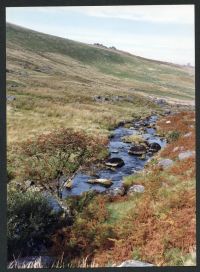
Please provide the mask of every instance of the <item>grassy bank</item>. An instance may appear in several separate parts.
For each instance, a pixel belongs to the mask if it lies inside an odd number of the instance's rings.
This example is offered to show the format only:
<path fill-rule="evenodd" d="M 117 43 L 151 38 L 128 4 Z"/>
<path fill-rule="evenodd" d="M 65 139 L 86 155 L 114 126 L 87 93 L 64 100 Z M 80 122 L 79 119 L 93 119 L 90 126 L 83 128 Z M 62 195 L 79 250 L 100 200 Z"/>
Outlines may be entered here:
<path fill-rule="evenodd" d="M 154 157 L 143 171 L 124 180 L 124 185 L 127 188 L 135 184 L 144 185 L 146 191 L 142 194 L 136 193 L 132 195 L 127 195 L 123 197 L 92 196 L 89 202 L 85 201 L 90 196 L 85 196 L 85 200 L 81 202 L 76 201 L 71 203 L 74 211 L 78 211 L 76 219 L 73 226 L 69 228 L 64 228 L 55 234 L 53 240 L 54 241 L 53 252 L 58 254 L 65 251 L 66 256 L 73 256 L 70 261 L 76 262 L 76 259 L 90 256 L 90 260 L 101 266 L 111 266 L 128 259 L 135 259 L 149 262 L 159 266 L 172 265 L 183 265 L 190 257 L 195 245 L 195 160 L 193 156 L 181 160 L 177 157 L 182 152 L 195 149 L 194 113 L 186 112 L 177 115 L 165 118 L 158 123 L 160 131 L 168 132 L 168 138 L 169 142 L 165 148 Z M 170 167 L 164 168 L 158 165 L 158 161 L 164 158 L 172 159 L 173 163 Z M 179 132 L 179 138 L 171 139 L 169 131 L 175 131 Z M 175 147 L 180 148 L 178 153 Z M 190 136 L 185 137 L 188 132 Z M 82 206 L 77 207 L 77 203 Z"/>

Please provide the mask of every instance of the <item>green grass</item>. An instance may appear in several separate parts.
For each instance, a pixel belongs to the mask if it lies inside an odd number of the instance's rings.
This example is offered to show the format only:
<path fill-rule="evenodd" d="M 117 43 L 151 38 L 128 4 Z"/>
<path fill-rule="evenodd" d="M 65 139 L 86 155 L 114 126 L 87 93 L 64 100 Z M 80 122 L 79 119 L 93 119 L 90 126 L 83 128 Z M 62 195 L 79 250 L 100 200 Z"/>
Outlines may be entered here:
<path fill-rule="evenodd" d="M 182 67 L 146 59 L 118 51 L 109 50 L 37 32 L 7 23 L 7 69 L 11 72 L 7 73 L 7 94 L 16 95 L 16 100 L 9 104 L 7 117 L 8 131 L 8 143 L 13 143 L 22 140 L 22 134 L 24 139 L 40 134 L 44 131 L 49 131 L 53 129 L 62 127 L 83 130 L 92 134 L 108 135 L 110 129 L 114 128 L 122 119 L 130 120 L 134 117 L 149 115 L 152 110 L 163 111 L 146 98 L 141 96 L 140 93 L 146 96 L 153 95 L 169 99 L 194 100 L 194 78 Z M 109 96 L 120 95 L 125 97 L 130 96 L 134 102 L 120 101 L 101 103 L 97 103 L 92 100 L 95 95 Z M 49 72 L 37 72 L 36 68 L 42 69 L 48 66 Z M 9 85 L 17 83 L 18 87 L 12 89 Z"/>
<path fill-rule="evenodd" d="M 67 39 L 60 38 L 33 31 L 8 24 L 7 27 L 7 40 L 12 42 L 18 44 L 24 48 L 36 52 L 49 52 L 62 54 L 67 55 L 75 59 L 84 63 L 94 63 L 98 62 L 102 63 L 106 62 L 119 63 L 124 63 L 126 58 L 122 57 L 118 54 L 113 52 L 108 53 L 107 50 L 100 49 L 77 42 Z M 26 40 L 24 37 L 26 34 Z"/>
<path fill-rule="evenodd" d="M 133 211 L 137 204 L 137 201 L 139 197 L 139 195 L 138 194 L 133 197 L 129 197 L 129 198 L 130 199 L 119 202 L 112 202 L 107 204 L 107 209 L 109 214 L 109 218 L 107 222 L 108 224 L 112 225 L 116 223 L 121 220 L 123 220 L 123 218 L 127 216 L 128 212 Z"/>
<path fill-rule="evenodd" d="M 180 99 L 186 93 L 190 94 L 190 96 L 186 96 L 185 99 L 190 99 L 194 98 L 194 77 L 192 76 L 182 67 L 150 60 L 121 52 L 97 47 L 90 45 L 37 32 L 9 24 L 7 24 L 7 41 L 8 47 L 14 48 L 17 45 L 33 53 L 36 53 L 55 62 L 55 58 L 51 54 L 57 54 L 69 57 L 69 58 L 78 62 L 81 67 L 87 69 L 88 65 L 97 69 L 98 72 L 131 82 L 137 82 L 137 85 L 142 83 L 151 84 L 154 90 L 166 86 L 166 91 L 161 90 L 161 94 L 174 89 L 179 89 L 181 93 L 176 96 Z M 39 65 L 35 65 L 29 60 L 20 59 L 21 65 L 26 64 L 30 68 L 36 67 Z M 63 64 L 63 60 L 61 59 L 56 63 Z M 184 84 L 180 83 L 184 80 Z M 148 92 L 145 87 L 145 92 Z"/>

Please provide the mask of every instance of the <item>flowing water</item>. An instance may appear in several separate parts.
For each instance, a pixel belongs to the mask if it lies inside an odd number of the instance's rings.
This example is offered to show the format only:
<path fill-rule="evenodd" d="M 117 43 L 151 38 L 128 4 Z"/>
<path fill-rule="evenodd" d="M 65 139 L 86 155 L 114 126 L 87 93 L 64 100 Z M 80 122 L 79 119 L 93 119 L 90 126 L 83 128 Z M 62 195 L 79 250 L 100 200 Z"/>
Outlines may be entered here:
<path fill-rule="evenodd" d="M 150 155 L 146 155 L 145 161 L 138 156 L 128 154 L 128 150 L 134 145 L 122 142 L 122 137 L 130 135 L 139 133 L 139 128 L 141 127 L 145 129 L 145 133 L 142 134 L 143 138 L 147 140 L 150 143 L 156 142 L 162 147 L 166 144 L 165 140 L 155 135 L 157 131 L 153 128 L 148 128 L 143 125 L 154 124 L 157 120 L 157 116 L 151 116 L 150 118 L 145 120 L 141 126 L 141 122 L 133 122 L 133 128 L 125 128 L 124 126 L 120 126 L 113 131 L 113 137 L 111 138 L 108 146 L 110 154 L 110 158 L 116 157 L 123 159 L 125 164 L 121 167 L 117 168 L 114 170 L 108 169 L 105 165 L 105 169 L 100 170 L 96 173 L 99 178 L 110 179 L 113 181 L 113 185 L 108 188 L 112 189 L 121 187 L 123 178 L 143 169 L 150 157 Z M 91 190 L 95 190 L 100 192 L 104 191 L 108 189 L 101 185 L 87 183 L 88 180 L 93 178 L 95 178 L 86 174 L 80 172 L 75 175 L 73 182 L 73 186 L 70 190 L 65 188 L 62 192 L 62 198 L 74 195 L 79 195 L 84 192 Z"/>

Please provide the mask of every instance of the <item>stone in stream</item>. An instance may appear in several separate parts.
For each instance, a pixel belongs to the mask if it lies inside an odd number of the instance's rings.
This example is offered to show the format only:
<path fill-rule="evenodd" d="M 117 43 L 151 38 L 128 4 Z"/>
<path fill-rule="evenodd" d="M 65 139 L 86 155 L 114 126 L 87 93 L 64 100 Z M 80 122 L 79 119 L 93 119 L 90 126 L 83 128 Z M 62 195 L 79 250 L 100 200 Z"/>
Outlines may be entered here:
<path fill-rule="evenodd" d="M 146 159 L 146 155 L 144 153 L 140 158 L 141 160 L 145 160 Z"/>
<path fill-rule="evenodd" d="M 65 175 L 61 175 L 63 176 L 59 177 L 59 182 L 60 186 L 65 188 L 69 190 L 70 189 L 71 189 L 73 185 L 73 181 L 70 179 L 68 179 Z"/>
<path fill-rule="evenodd" d="M 149 146 L 149 151 L 152 152 L 158 152 L 161 148 L 161 147 L 158 143 L 154 142 L 155 143 L 151 143 Z"/>
<path fill-rule="evenodd" d="M 115 157 L 108 159 L 105 164 L 107 165 L 105 166 L 114 167 L 122 167 L 124 165 L 124 161 L 120 158 Z"/>
<path fill-rule="evenodd" d="M 98 178 L 100 179 L 91 179 L 87 181 L 87 183 L 94 184 L 98 184 L 106 187 L 110 187 L 113 183 L 112 180 L 108 179 Z"/>
<path fill-rule="evenodd" d="M 155 128 L 155 124 L 153 123 L 151 123 L 147 125 L 147 128 Z"/>
<path fill-rule="evenodd" d="M 69 190 L 72 189 L 73 183 L 73 181 L 72 180 L 68 180 L 64 183 L 64 187 Z"/>
<path fill-rule="evenodd" d="M 116 153 L 120 152 L 116 149 L 112 150 L 111 149 L 111 153 Z"/>
<path fill-rule="evenodd" d="M 110 139 L 114 138 L 115 134 L 113 133 L 109 133 L 111 134 L 107 137 Z"/>
<path fill-rule="evenodd" d="M 146 153 L 147 151 L 147 147 L 144 145 L 135 145 L 131 147 L 128 152 L 130 155 L 142 155 Z"/>

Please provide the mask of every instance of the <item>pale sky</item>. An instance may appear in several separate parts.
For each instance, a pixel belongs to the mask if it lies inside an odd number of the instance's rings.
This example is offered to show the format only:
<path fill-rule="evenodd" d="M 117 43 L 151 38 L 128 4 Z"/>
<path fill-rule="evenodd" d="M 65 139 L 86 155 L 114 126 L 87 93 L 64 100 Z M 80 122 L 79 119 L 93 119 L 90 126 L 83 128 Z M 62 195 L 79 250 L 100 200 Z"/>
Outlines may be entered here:
<path fill-rule="evenodd" d="M 165 5 L 157 6 L 127 6 L 67 7 L 39 7 L 7 8 L 6 11 L 7 22 L 9 22 L 41 32 L 91 44 L 96 43 L 101 43 L 107 46 L 114 46 L 117 48 L 143 57 L 171 62 L 179 64 L 185 64 L 189 63 L 194 66 L 194 5 Z"/>

